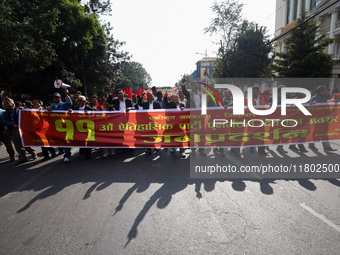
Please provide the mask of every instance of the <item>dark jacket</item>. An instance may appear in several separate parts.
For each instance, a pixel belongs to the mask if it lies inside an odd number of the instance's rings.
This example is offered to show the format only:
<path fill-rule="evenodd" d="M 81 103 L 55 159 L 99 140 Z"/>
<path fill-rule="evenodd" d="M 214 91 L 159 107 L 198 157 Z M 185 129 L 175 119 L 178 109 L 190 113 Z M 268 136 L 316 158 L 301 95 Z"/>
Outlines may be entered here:
<path fill-rule="evenodd" d="M 112 101 L 113 108 L 114 107 L 117 111 L 120 110 L 120 101 L 119 99 L 115 99 L 110 101 Z M 130 99 L 125 98 L 125 102 L 126 108 L 130 107 L 134 107 L 132 105 L 132 100 Z"/>
<path fill-rule="evenodd" d="M 200 105 L 196 106 L 195 103 L 193 94 L 195 93 L 192 91 L 188 91 L 185 85 L 182 85 L 182 90 L 187 100 L 187 103 L 186 107 L 189 108 L 197 108 L 201 107 Z M 199 96 L 200 95 L 201 97 L 201 94 L 198 90 L 197 92 Z"/>
<path fill-rule="evenodd" d="M 145 109 L 149 109 L 149 101 L 147 100 L 143 100 L 141 97 L 138 101 L 138 105 L 140 105 L 145 111 Z M 153 109 L 161 109 L 161 107 L 159 103 L 160 102 L 154 101 L 153 102 Z"/>
<path fill-rule="evenodd" d="M 312 97 L 310 101 L 311 103 L 315 101 L 318 103 L 328 102 L 327 101 L 326 96 L 320 94 L 316 94 L 316 95 Z"/>
<path fill-rule="evenodd" d="M 2 121 L 5 126 L 7 126 L 8 132 L 10 136 L 12 133 L 12 129 L 15 124 L 18 125 L 19 110 L 18 108 L 14 108 L 14 115 L 15 123 L 11 122 L 11 115 L 9 110 L 6 110 L 2 115 Z"/>
<path fill-rule="evenodd" d="M 171 102 L 169 102 L 167 97 L 164 97 L 164 100 L 163 100 L 167 108 L 177 108 L 176 104 L 175 103 L 170 101 Z M 180 107 L 185 107 L 184 104 L 180 103 Z"/>
<path fill-rule="evenodd" d="M 76 105 L 72 105 L 71 109 L 74 110 L 79 110 L 80 107 L 77 103 Z M 88 111 L 93 111 L 93 107 L 92 109 L 89 105 L 85 105 L 85 110 Z"/>

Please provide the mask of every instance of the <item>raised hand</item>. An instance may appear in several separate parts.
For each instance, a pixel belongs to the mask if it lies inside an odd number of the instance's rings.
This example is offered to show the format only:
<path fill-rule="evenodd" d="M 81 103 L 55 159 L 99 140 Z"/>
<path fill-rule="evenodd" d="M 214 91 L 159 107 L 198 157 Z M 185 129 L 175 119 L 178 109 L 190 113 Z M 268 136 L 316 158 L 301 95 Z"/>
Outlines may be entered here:
<path fill-rule="evenodd" d="M 182 83 L 185 83 L 187 80 L 185 76 L 183 76 L 182 81 Z"/>

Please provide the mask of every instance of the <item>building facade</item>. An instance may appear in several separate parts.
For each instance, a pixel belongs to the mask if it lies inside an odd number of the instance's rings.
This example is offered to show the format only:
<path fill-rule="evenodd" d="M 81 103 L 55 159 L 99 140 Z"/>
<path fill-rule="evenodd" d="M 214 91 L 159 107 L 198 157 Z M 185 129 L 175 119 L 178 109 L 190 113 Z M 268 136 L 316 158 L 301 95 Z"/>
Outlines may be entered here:
<path fill-rule="evenodd" d="M 192 74 L 193 77 L 202 79 L 207 77 L 211 78 L 211 76 L 213 72 L 213 66 L 216 61 L 216 58 L 214 57 L 205 57 L 197 62 L 196 65 L 196 69 Z"/>
<path fill-rule="evenodd" d="M 303 8 L 312 15 L 323 9 L 326 6 L 333 2 L 337 2 L 337 0 L 276 0 L 276 6 L 275 37 L 276 37 L 287 31 L 295 26 Z M 327 47 L 325 51 L 329 54 L 333 55 L 333 59 L 334 63 L 331 77 L 336 78 L 340 77 L 340 19 L 339 21 L 340 1 L 331 7 L 317 15 L 314 19 L 321 27 L 319 33 L 327 33 L 330 38 L 336 38 L 335 42 Z M 277 40 L 275 47 L 275 51 L 279 52 L 283 52 L 287 50 L 287 46 L 286 41 L 290 34 Z M 339 88 L 340 84 L 335 84 L 335 81 L 329 85 L 332 91 L 335 85 Z"/>

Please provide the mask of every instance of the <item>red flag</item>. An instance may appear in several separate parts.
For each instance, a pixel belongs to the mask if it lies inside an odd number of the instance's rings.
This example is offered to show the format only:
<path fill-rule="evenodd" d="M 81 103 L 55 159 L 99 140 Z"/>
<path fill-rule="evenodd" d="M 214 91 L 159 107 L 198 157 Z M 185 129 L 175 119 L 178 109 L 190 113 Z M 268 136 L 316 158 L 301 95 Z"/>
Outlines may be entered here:
<path fill-rule="evenodd" d="M 125 87 L 124 94 L 128 94 L 128 89 L 129 88 Z"/>
<path fill-rule="evenodd" d="M 128 87 L 128 93 L 127 93 L 129 96 L 129 98 L 132 98 L 132 92 L 130 87 Z"/>
<path fill-rule="evenodd" d="M 145 92 L 144 88 L 142 86 L 142 93 L 145 93 L 143 97 L 145 100 L 147 98 L 147 94 Z"/>
<path fill-rule="evenodd" d="M 177 91 L 178 87 L 175 87 L 173 89 L 175 93 Z"/>
<path fill-rule="evenodd" d="M 150 89 L 149 87 L 148 92 L 151 92 L 151 88 Z"/>

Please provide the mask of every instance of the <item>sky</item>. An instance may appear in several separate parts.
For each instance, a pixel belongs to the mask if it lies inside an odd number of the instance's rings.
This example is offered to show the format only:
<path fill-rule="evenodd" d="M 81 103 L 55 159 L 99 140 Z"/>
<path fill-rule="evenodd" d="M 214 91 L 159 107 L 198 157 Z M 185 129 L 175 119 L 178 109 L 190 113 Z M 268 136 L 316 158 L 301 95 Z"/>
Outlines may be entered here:
<path fill-rule="evenodd" d="M 208 34 L 204 34 L 204 28 L 208 26 L 214 17 L 210 7 L 214 4 L 214 0 L 199 1 L 189 0 L 111 0 L 112 6 L 112 16 L 104 18 L 114 27 L 113 34 L 115 38 L 126 43 L 121 49 L 129 52 L 132 61 L 140 62 L 152 78 L 152 86 L 169 86 L 173 87 L 178 80 L 185 74 L 191 74 L 196 68 L 196 62 L 203 58 L 206 50 L 209 57 L 215 57 L 218 46 L 213 43 L 213 38 Z M 257 23 L 261 26 L 266 26 L 272 39 L 274 33 L 276 4 L 276 0 L 238 0 L 246 5 L 243 8 L 243 18 Z"/>

